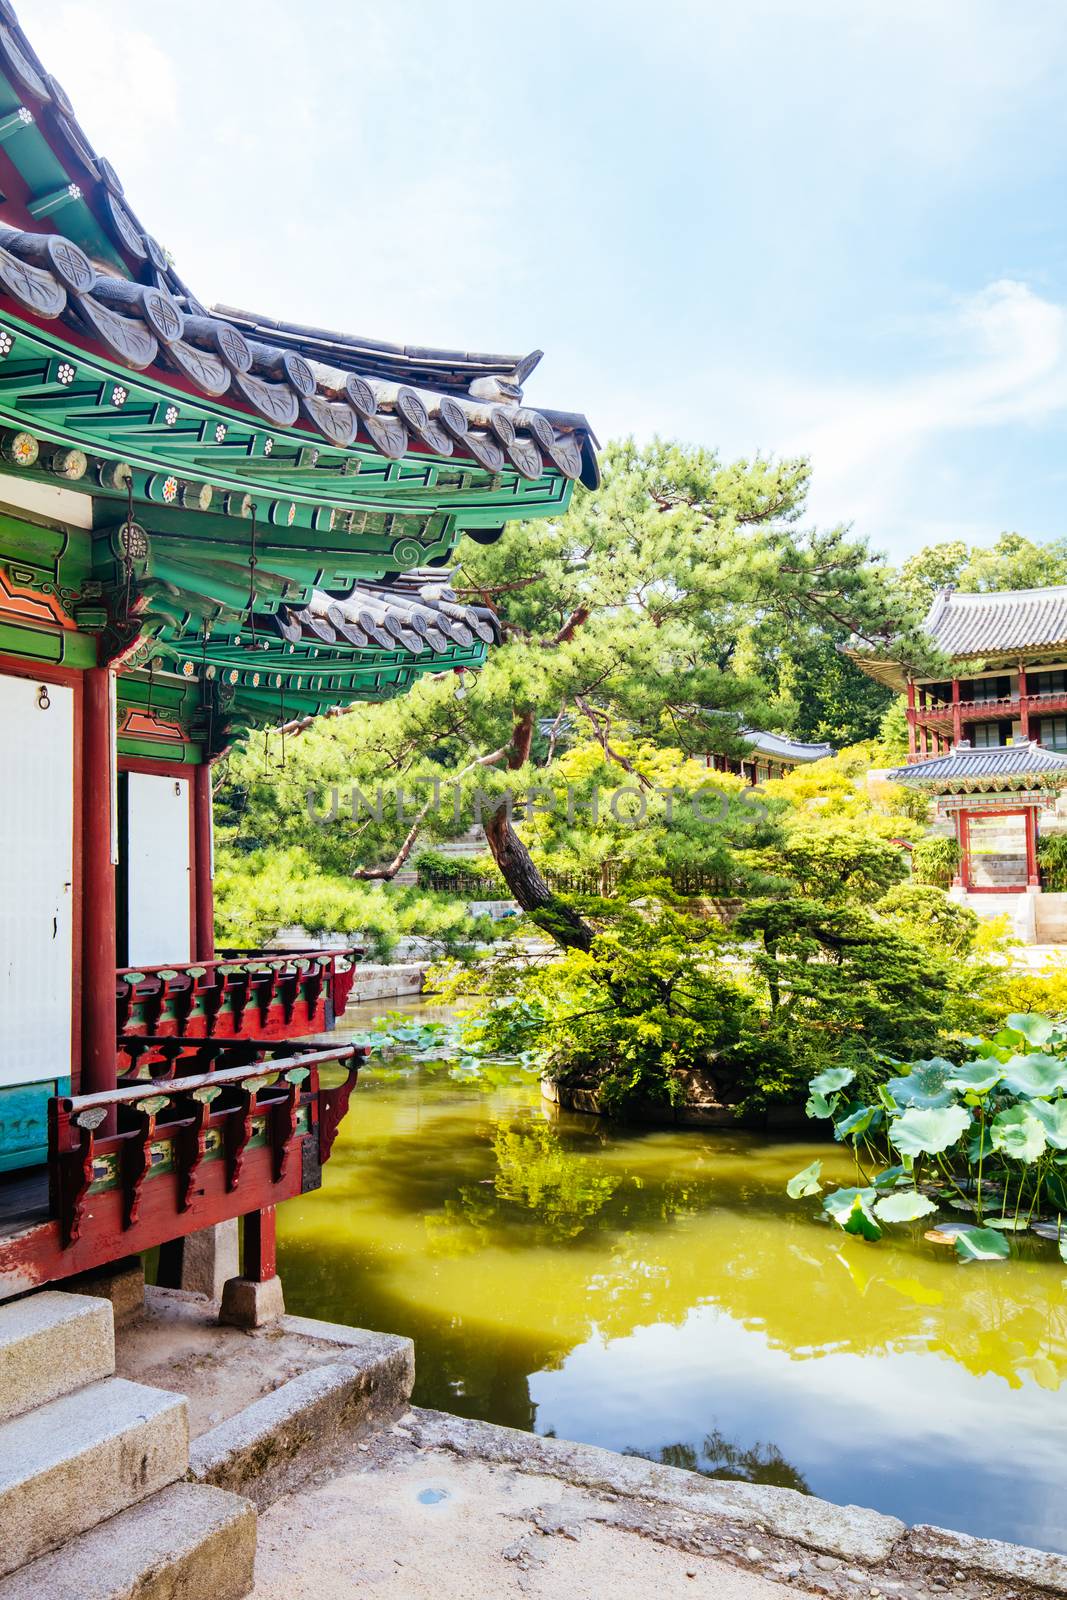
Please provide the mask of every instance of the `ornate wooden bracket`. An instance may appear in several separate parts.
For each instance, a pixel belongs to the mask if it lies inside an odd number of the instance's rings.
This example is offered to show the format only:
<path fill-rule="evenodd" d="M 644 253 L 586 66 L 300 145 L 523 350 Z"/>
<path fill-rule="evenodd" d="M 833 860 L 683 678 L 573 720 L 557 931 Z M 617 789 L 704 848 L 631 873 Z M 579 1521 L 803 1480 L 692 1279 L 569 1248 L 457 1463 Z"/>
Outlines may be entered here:
<path fill-rule="evenodd" d="M 222 1093 L 221 1088 L 210 1087 L 195 1090 L 187 1103 L 188 1115 L 175 1135 L 174 1146 L 178 1183 L 178 1209 L 182 1214 L 190 1209 L 194 1195 L 197 1173 L 206 1153 L 206 1135 L 211 1103 Z"/>
<path fill-rule="evenodd" d="M 145 1177 L 151 1166 L 153 1141 L 155 1137 L 157 1114 L 170 1103 L 166 1095 L 156 1095 L 137 1102 L 133 1109 L 135 1129 L 124 1136 L 120 1156 L 120 1166 L 123 1191 L 123 1227 L 130 1228 L 139 1216 L 142 1189 Z"/>
<path fill-rule="evenodd" d="M 355 1047 L 347 1064 L 346 1078 L 343 1083 L 334 1087 L 319 1089 L 318 1104 L 319 1160 L 324 1164 L 329 1158 L 338 1129 L 347 1111 L 350 1098 L 356 1084 L 360 1066 L 369 1052 Z"/>
<path fill-rule="evenodd" d="M 107 1107 L 93 1106 L 72 1116 L 69 1101 L 53 1099 L 49 1104 L 50 1146 L 56 1153 L 50 1175 L 52 1208 L 59 1221 L 62 1246 L 66 1248 L 79 1238 L 86 1196 L 93 1179 L 96 1132 L 107 1119 Z"/>

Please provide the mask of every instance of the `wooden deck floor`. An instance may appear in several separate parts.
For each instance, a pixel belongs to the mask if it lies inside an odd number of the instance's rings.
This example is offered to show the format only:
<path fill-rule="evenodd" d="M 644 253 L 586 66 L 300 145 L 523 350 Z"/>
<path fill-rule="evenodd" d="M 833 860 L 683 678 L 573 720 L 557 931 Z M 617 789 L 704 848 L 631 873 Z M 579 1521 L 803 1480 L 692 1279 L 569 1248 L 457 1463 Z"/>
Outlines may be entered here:
<path fill-rule="evenodd" d="M 9 1236 L 37 1223 L 46 1221 L 49 1217 L 47 1168 L 42 1166 L 7 1174 L 0 1174 L 0 1238 Z"/>

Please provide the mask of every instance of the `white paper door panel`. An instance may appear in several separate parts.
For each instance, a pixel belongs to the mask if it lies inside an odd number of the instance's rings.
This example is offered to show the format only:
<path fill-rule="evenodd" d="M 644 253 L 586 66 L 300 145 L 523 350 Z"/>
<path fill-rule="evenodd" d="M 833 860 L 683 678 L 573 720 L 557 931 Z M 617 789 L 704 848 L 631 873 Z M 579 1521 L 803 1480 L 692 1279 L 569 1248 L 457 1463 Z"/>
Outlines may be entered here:
<path fill-rule="evenodd" d="M 0 675 L 0 724 L 5 740 L 5 759 L 0 774 L 0 1087 L 69 1075 L 71 1068 L 74 693 L 70 687 L 47 685 L 45 707 L 40 683 Z"/>
<path fill-rule="evenodd" d="M 160 965 L 191 960 L 190 780 L 130 772 L 128 776 L 128 959 L 130 966 Z"/>

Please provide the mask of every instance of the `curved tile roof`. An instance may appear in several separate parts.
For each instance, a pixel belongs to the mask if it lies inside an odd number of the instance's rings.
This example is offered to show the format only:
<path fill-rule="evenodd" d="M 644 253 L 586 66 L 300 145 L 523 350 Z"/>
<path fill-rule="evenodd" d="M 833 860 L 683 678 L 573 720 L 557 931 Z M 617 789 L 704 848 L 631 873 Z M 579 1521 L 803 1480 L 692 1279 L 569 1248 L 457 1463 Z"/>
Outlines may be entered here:
<path fill-rule="evenodd" d="M 783 758 L 799 764 L 813 762 L 836 754 L 836 748 L 830 743 L 807 743 L 791 739 L 787 736 L 749 728 L 742 728 L 741 735 L 757 753 L 774 758 Z"/>
<path fill-rule="evenodd" d="M 536 411 L 522 405 L 522 384 L 541 358 L 540 350 L 521 357 L 400 345 L 298 325 L 227 307 L 206 308 L 180 278 L 168 256 L 132 212 L 115 169 L 92 148 L 61 85 L 49 74 L 19 25 L 9 0 L 0 0 L 0 71 L 20 101 L 16 108 L 0 107 L 6 130 L 24 143 L 25 158 L 4 143 L 17 171 L 49 171 L 46 186 L 27 184 L 27 195 L 5 195 L 0 233 L 0 288 L 36 319 L 62 318 L 133 370 L 167 367 L 213 399 L 226 395 L 281 428 L 302 420 L 334 446 L 346 447 L 361 438 L 389 459 L 400 459 L 413 444 L 440 456 L 468 458 L 494 474 L 511 465 L 523 478 L 538 479 L 549 469 L 592 486 L 599 480 L 593 438 L 587 419 L 576 413 Z"/>
<path fill-rule="evenodd" d="M 261 619 L 261 627 L 276 630 L 288 643 L 307 641 L 393 651 L 399 647 L 418 654 L 428 649 L 443 657 L 456 645 L 467 649 L 479 641 L 485 644 L 500 642 L 499 624 L 491 609 L 462 603 L 445 574 L 435 569 L 415 569 L 385 582 L 360 582 L 343 597 L 315 590 L 304 608 L 281 607 L 276 615 Z"/>
<path fill-rule="evenodd" d="M 1059 787 L 1067 784 L 1067 755 L 1048 749 L 1031 740 L 1003 747 L 981 748 L 962 741 L 948 753 L 888 771 L 889 780 L 913 786 L 935 788 L 945 792 L 976 786 L 987 788 L 1040 786 Z"/>
<path fill-rule="evenodd" d="M 938 649 L 951 656 L 981 656 L 1025 649 L 1046 649 L 1067 644 L 1067 585 L 989 593 L 960 593 L 946 588 L 937 593 L 923 626 Z"/>

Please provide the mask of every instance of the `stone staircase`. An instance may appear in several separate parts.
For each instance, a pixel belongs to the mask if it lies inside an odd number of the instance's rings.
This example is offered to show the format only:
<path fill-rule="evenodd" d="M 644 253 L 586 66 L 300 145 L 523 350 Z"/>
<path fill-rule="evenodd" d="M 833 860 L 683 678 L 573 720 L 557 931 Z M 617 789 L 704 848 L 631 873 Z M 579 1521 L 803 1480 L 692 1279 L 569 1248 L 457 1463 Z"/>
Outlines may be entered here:
<path fill-rule="evenodd" d="M 184 1482 L 189 1466 L 187 1407 L 184 1397 L 115 1376 L 113 1310 L 106 1300 L 48 1290 L 0 1307 L 0 1600 L 236 1600 L 252 1592 L 257 1513 L 246 1499 L 218 1488 Z"/>

